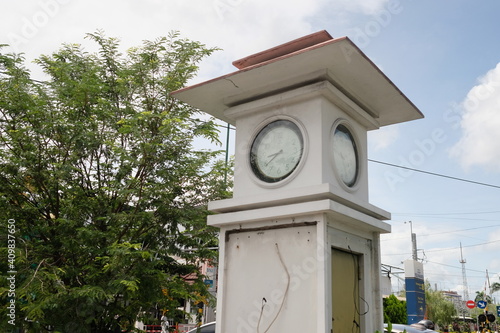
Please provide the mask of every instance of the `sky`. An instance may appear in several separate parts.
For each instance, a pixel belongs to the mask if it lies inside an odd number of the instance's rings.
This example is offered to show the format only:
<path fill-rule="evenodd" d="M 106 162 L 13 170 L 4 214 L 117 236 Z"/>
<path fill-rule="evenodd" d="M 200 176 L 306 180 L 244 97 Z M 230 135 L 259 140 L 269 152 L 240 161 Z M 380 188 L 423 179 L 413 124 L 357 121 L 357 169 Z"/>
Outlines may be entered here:
<path fill-rule="evenodd" d="M 424 262 L 425 278 L 438 289 L 464 293 L 460 245 L 465 263 L 468 291 L 472 299 L 477 290 L 483 290 L 488 276 L 491 283 L 500 281 L 500 22 L 498 18 L 500 2 L 496 0 L 471 1 L 461 0 L 307 0 L 190 0 L 38 0 L 20 1 L 0 0 L 0 44 L 10 44 L 4 51 L 23 52 L 35 77 L 39 72 L 30 62 L 40 55 L 54 52 L 64 43 L 79 43 L 92 50 L 84 36 L 100 29 L 108 36 L 119 38 L 124 49 L 167 35 L 170 31 L 179 31 L 181 36 L 221 49 L 200 64 L 199 75 L 192 83 L 205 81 L 235 71 L 232 61 L 320 30 L 326 30 L 334 37 L 348 36 L 425 115 L 424 119 L 388 126 L 369 133 L 368 142 L 370 203 L 392 213 L 392 232 L 381 236 L 382 260 L 384 264 L 403 268 L 402 261 L 411 258 L 411 230 L 417 235 L 418 258 Z M 394 278 L 394 288 L 403 288 Z M 495 293 L 496 300 L 500 302 L 500 293 Z"/>

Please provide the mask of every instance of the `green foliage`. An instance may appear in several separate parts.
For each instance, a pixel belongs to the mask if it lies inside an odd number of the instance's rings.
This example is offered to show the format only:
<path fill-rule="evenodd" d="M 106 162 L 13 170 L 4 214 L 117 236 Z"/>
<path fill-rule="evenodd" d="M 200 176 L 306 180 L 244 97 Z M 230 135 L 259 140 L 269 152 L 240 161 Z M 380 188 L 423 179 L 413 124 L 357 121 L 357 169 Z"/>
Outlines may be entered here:
<path fill-rule="evenodd" d="M 132 322 L 154 309 L 177 309 L 180 299 L 197 300 L 208 295 L 197 267 L 201 260 L 215 260 L 216 230 L 206 225 L 206 202 L 227 196 L 230 185 L 224 182 L 225 165 L 218 159 L 220 152 L 195 151 L 192 142 L 200 137 L 217 142 L 218 134 L 215 122 L 203 118 L 199 111 L 170 97 L 170 92 L 179 89 L 196 74 L 198 62 L 215 50 L 198 43 L 182 39 L 175 33 L 131 49 L 124 55 L 120 53 L 118 40 L 96 33 L 86 37 L 98 44 L 98 53 L 87 53 L 78 45 L 67 44 L 54 54 L 41 56 L 36 62 L 49 78 L 44 82 L 32 80 L 21 55 L 0 53 L 0 208 L 5 218 L 14 219 L 16 228 L 16 309 L 17 325 L 31 332 L 42 332 L 49 327 L 66 332 L 105 332 L 116 328 L 117 322 Z M 6 275 L 2 274 L 0 288 L 1 316 L 6 319 L 7 290 Z M 0 253 L 7 258 L 7 240 L 2 236 Z M 188 284 L 181 276 L 193 275 L 195 280 Z M 1 236 L 8 227 L 3 219 Z M 7 271 L 6 263 L 2 261 L 1 272 Z M 161 290 L 168 290 L 168 298 Z"/>
<path fill-rule="evenodd" d="M 427 281 L 426 285 L 425 296 L 426 297 L 427 315 L 428 319 L 432 321 L 440 327 L 444 327 L 452 323 L 453 319 L 457 314 L 454 304 L 446 299 L 440 291 L 432 290 L 429 283 Z"/>
<path fill-rule="evenodd" d="M 400 301 L 396 296 L 391 294 L 389 297 L 383 299 L 384 315 L 384 323 L 407 324 L 407 320 L 406 301 Z"/>
<path fill-rule="evenodd" d="M 476 295 L 474 301 L 475 302 L 477 303 L 479 301 L 485 301 L 489 304 L 493 303 L 493 300 L 491 296 L 487 294 L 483 291 L 476 291 Z"/>

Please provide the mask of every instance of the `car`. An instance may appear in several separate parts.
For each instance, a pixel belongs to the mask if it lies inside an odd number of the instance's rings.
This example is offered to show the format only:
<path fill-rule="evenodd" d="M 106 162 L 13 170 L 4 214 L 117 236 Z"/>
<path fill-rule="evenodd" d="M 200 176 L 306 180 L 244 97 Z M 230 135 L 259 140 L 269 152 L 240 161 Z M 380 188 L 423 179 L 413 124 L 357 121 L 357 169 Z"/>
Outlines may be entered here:
<path fill-rule="evenodd" d="M 200 326 L 189 331 L 186 333 L 215 333 L 215 326 L 216 328 L 215 322 L 211 322 Z"/>
<path fill-rule="evenodd" d="M 438 332 L 431 329 L 426 328 L 424 325 L 418 323 L 416 324 L 409 325 L 397 324 L 392 324 L 392 332 L 388 332 L 387 329 L 387 324 L 384 325 L 385 329 L 384 332 L 387 333 L 400 333 L 404 332 L 411 333 L 436 333 Z"/>

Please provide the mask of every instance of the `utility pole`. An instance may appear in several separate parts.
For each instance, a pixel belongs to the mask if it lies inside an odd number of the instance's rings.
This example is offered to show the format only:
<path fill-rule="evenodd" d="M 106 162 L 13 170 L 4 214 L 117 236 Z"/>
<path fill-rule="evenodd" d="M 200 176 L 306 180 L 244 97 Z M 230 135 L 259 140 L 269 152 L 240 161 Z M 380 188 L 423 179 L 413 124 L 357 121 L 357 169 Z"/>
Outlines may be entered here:
<path fill-rule="evenodd" d="M 408 222 L 410 225 L 411 236 L 412 248 L 412 258 L 414 261 L 418 261 L 417 246 L 416 235 L 417 234 L 413 233 L 412 226 L 412 221 L 408 221 Z M 406 222 L 405 222 L 403 223 L 408 223 Z"/>
<path fill-rule="evenodd" d="M 417 247 L 416 234 L 414 233 L 411 234 L 412 246 L 412 256 L 413 260 L 417 261 L 418 259 L 417 251 Z"/>

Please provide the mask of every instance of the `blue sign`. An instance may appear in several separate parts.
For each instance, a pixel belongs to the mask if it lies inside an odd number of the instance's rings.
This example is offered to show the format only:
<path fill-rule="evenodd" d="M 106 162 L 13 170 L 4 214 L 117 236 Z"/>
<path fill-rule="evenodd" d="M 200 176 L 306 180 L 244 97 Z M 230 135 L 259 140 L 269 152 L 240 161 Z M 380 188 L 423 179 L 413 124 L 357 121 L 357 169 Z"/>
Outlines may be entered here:
<path fill-rule="evenodd" d="M 485 301 L 478 301 L 477 303 L 477 307 L 481 309 L 485 309 L 487 304 L 487 302 Z"/>
<path fill-rule="evenodd" d="M 497 306 L 497 314 L 500 318 L 500 306 Z"/>
<path fill-rule="evenodd" d="M 425 283 L 423 279 L 415 278 L 405 278 L 406 292 L 406 296 L 407 318 L 408 323 L 411 324 L 419 322 L 420 320 L 424 319 L 426 306 L 425 297 Z"/>
<path fill-rule="evenodd" d="M 205 280 L 204 279 L 204 283 L 208 288 L 212 288 L 213 286 L 213 280 L 207 280 L 209 279 Z"/>

